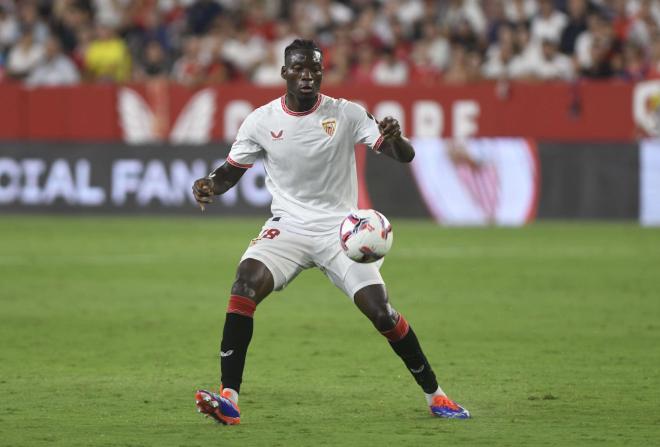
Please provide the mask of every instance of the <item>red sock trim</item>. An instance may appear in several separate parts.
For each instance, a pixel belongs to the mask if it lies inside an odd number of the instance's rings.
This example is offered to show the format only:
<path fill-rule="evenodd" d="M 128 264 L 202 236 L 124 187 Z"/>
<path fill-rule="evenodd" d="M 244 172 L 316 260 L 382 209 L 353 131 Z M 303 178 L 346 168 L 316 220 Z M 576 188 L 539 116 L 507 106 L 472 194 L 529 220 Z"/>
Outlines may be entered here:
<path fill-rule="evenodd" d="M 403 315 L 399 315 L 399 318 L 394 328 L 387 331 L 381 332 L 390 342 L 395 342 L 399 341 L 405 337 L 409 331 L 409 325 Z"/>
<path fill-rule="evenodd" d="M 256 303 L 252 300 L 248 298 L 236 295 L 231 295 L 228 304 L 227 313 L 233 313 L 242 315 L 248 317 L 252 318 L 254 313 L 256 309 Z"/>

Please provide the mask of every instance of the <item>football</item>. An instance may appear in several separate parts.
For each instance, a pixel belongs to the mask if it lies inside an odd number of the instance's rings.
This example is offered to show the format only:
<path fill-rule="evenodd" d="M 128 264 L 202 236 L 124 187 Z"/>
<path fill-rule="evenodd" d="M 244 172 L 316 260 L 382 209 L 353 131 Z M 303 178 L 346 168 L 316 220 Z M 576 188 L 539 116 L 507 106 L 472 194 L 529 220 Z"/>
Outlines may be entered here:
<path fill-rule="evenodd" d="M 348 215 L 343 221 L 340 227 L 340 244 L 345 254 L 352 260 L 359 263 L 369 263 L 377 261 L 386 255 L 392 246 L 393 238 L 393 234 L 391 225 L 384 215 L 372 209 L 358 210 Z"/>

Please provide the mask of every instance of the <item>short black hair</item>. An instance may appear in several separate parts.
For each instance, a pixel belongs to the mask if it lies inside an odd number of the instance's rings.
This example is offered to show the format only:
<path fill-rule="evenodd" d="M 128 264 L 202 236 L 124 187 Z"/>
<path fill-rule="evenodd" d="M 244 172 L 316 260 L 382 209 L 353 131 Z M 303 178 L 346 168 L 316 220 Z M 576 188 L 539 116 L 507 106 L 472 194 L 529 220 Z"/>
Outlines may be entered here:
<path fill-rule="evenodd" d="M 285 60 L 291 52 L 298 50 L 306 50 L 317 51 L 322 54 L 322 52 L 313 40 L 295 39 L 292 43 L 285 48 L 284 54 Z"/>

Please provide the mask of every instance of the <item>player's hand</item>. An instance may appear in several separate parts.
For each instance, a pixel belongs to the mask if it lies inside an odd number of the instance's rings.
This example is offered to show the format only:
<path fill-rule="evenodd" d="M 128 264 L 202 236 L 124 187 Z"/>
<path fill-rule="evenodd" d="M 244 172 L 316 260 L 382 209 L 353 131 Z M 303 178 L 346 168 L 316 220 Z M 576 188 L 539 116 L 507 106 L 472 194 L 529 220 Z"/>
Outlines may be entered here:
<path fill-rule="evenodd" d="M 195 199 L 198 203 L 203 212 L 206 204 L 212 203 L 214 194 L 214 180 L 208 177 L 204 177 L 196 180 L 193 185 L 193 194 Z"/>
<path fill-rule="evenodd" d="M 378 124 L 379 130 L 384 139 L 396 138 L 401 137 L 401 130 L 399 122 L 394 118 L 389 116 L 382 119 Z"/>

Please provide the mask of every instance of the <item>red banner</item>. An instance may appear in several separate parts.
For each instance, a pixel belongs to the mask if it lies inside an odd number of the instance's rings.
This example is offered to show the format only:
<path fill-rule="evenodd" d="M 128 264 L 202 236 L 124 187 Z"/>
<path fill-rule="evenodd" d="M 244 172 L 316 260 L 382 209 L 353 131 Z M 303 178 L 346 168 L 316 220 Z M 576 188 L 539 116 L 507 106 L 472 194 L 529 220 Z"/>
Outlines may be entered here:
<path fill-rule="evenodd" d="M 506 136 L 568 141 L 630 141 L 639 136 L 639 116 L 633 117 L 633 96 L 636 85 L 619 82 L 582 82 L 577 84 L 539 84 L 513 83 L 507 86 L 489 83 L 452 87 L 434 87 L 412 86 L 392 88 L 372 87 L 356 87 L 326 88 L 323 93 L 362 102 L 377 118 L 391 114 L 400 120 L 406 135 L 419 138 L 458 138 Z M 232 140 L 239 125 L 251 110 L 281 95 L 283 88 L 259 88 L 248 84 L 215 86 L 192 90 L 180 85 L 160 84 L 119 86 L 109 85 L 85 85 L 76 87 L 29 89 L 14 85 L 0 85 L 0 140 L 125 141 L 137 143 L 168 141 L 187 143 L 202 143 L 221 139 Z M 654 117 L 656 103 L 642 98 L 634 115 L 647 114 L 647 121 Z"/>

